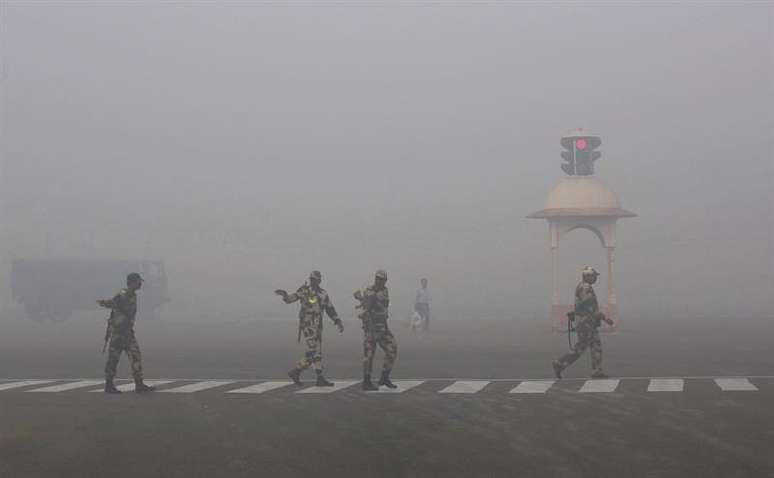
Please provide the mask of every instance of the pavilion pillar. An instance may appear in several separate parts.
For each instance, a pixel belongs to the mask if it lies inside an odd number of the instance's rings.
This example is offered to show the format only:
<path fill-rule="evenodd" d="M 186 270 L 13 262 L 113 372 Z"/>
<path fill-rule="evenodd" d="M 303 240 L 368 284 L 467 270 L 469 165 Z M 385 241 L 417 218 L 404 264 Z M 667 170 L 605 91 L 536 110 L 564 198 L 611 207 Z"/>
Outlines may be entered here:
<path fill-rule="evenodd" d="M 606 247 L 607 255 L 607 282 L 608 296 L 607 300 L 608 308 L 608 313 L 613 320 L 617 320 L 617 298 L 616 293 L 615 270 L 615 247 Z"/>

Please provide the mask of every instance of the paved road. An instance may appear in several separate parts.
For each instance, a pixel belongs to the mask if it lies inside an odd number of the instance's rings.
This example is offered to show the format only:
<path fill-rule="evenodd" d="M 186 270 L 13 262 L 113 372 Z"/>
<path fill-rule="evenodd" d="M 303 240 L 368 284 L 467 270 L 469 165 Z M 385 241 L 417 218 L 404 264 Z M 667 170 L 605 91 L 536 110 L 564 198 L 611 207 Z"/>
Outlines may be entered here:
<path fill-rule="evenodd" d="M 547 385 L 546 361 L 563 351 L 563 338 L 538 329 L 505 323 L 451 326 L 423 338 L 411 337 L 396 327 L 401 350 L 396 377 L 414 386 L 401 393 L 364 394 L 355 383 L 329 393 L 307 393 L 288 385 L 265 386 L 266 381 L 285 382 L 282 373 L 299 351 L 275 339 L 284 325 L 240 326 L 236 333 L 203 325 L 176 336 L 162 325 L 148 326 L 141 334 L 149 377 L 163 382 L 157 394 L 109 396 L 97 392 L 102 355 L 85 349 L 93 337 L 66 329 L 15 330 L 0 339 L 0 430 L 0 477 L 206 476 L 509 477 L 516 476 L 555 477 L 769 477 L 774 476 L 774 459 L 769 452 L 774 439 L 774 379 L 767 350 L 773 335 L 770 322 L 760 320 L 743 329 L 724 329 L 720 321 L 705 323 L 696 335 L 687 324 L 677 324 L 666 334 L 655 332 L 661 328 L 641 327 L 605 337 L 607 368 L 626 377 L 617 382 L 589 381 L 586 358 L 570 371 L 571 378 Z M 357 381 L 357 336 L 328 336 L 326 361 L 333 379 Z M 252 337 L 265 335 L 260 351 L 248 349 Z M 39 381 L 8 389 L 26 379 Z M 244 338 L 246 330 L 265 332 Z M 521 388 L 535 393 L 510 393 Z"/>
<path fill-rule="evenodd" d="M 93 392 L 96 380 L 7 381 L 0 383 L 0 476 L 24 477 L 41 476 L 87 477 L 92 476 L 497 476 L 610 476 L 675 477 L 679 476 L 732 477 L 774 476 L 774 461 L 769 453 L 774 437 L 774 377 L 718 378 L 528 381 L 516 380 L 466 381 L 406 379 L 399 393 L 364 393 L 354 384 L 317 394 L 312 386 L 300 390 L 279 380 L 270 382 L 221 380 L 162 380 L 158 393 L 141 395 L 130 392 L 115 397 Z"/>

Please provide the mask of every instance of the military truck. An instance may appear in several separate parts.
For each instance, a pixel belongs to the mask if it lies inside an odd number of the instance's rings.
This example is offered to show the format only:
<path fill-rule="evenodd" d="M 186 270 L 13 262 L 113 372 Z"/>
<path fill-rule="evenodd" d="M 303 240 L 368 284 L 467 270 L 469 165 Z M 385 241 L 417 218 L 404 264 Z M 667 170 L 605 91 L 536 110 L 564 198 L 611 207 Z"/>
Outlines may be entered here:
<path fill-rule="evenodd" d="M 37 321 L 60 321 L 68 319 L 74 311 L 97 309 L 96 299 L 111 298 L 120 288 L 125 287 L 125 276 L 131 272 L 139 272 L 145 281 L 139 296 L 138 320 L 156 317 L 158 311 L 169 299 L 165 269 L 162 261 L 137 260 L 89 259 L 17 259 L 12 262 L 11 279 L 11 290 L 13 299 L 22 304 L 28 318 Z"/>

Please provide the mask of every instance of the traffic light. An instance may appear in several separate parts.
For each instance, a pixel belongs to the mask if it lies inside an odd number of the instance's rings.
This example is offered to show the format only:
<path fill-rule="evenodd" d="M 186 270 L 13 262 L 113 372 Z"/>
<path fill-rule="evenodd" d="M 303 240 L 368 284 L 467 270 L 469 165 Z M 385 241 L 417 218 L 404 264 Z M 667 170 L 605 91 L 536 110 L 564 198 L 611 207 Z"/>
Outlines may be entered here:
<path fill-rule="evenodd" d="M 600 158 L 601 152 L 594 150 L 601 145 L 601 139 L 596 136 L 566 136 L 561 139 L 561 144 L 565 151 L 561 152 L 561 156 L 567 163 L 561 165 L 562 170 L 569 175 L 577 175 L 582 176 L 594 174 L 594 161 Z"/>
<path fill-rule="evenodd" d="M 601 145 L 601 139 L 598 137 L 590 136 L 588 137 L 579 137 L 574 139 L 576 174 L 579 175 L 594 175 L 594 162 L 601 157 L 601 152 L 594 150 Z"/>
<path fill-rule="evenodd" d="M 575 147 L 574 143 L 573 138 L 569 137 L 561 138 L 561 143 L 562 147 L 566 149 L 566 151 L 561 152 L 561 156 L 566 162 L 566 164 L 562 164 L 561 167 L 564 172 L 569 175 L 575 175 Z"/>

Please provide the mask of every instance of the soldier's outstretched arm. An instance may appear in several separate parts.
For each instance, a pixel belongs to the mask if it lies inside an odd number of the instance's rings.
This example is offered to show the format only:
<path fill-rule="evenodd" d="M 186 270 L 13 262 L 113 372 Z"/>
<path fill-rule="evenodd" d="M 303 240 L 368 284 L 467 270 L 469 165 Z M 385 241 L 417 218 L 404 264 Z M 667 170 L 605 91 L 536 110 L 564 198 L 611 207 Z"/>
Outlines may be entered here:
<path fill-rule="evenodd" d="M 283 301 L 287 304 L 289 304 L 298 301 L 300 298 L 297 292 L 296 293 L 288 294 L 285 290 L 281 289 L 278 289 L 274 291 L 274 293 L 282 297 Z"/>
<path fill-rule="evenodd" d="M 120 308 L 123 303 L 123 297 L 120 291 L 111 299 L 103 299 L 97 300 L 97 304 L 102 307 L 107 308 L 113 309 Z"/>

